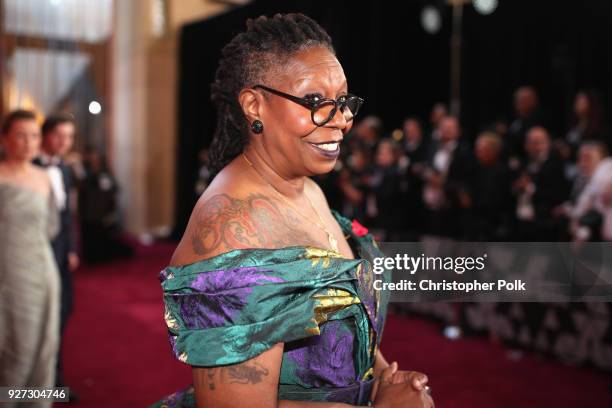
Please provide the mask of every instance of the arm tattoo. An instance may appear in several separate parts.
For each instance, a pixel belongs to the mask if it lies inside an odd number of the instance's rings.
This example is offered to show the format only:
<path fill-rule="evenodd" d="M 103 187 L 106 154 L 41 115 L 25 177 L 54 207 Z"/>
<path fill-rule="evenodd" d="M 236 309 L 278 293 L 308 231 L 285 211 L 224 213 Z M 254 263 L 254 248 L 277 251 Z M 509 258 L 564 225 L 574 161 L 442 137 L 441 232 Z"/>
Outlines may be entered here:
<path fill-rule="evenodd" d="M 251 364 L 241 364 L 224 368 L 227 372 L 230 383 L 251 384 L 256 384 L 261 382 L 263 378 L 269 374 L 269 370 L 263 366 L 255 362 Z"/>
<path fill-rule="evenodd" d="M 214 367 L 206 369 L 205 374 L 199 375 L 196 379 L 200 387 L 205 387 L 209 390 L 214 391 L 217 385 L 222 383 L 237 384 L 257 384 L 263 381 L 263 379 L 269 375 L 269 370 L 265 367 L 255 361 L 229 366 Z"/>
<path fill-rule="evenodd" d="M 211 252 L 245 248 L 280 248 L 295 245 L 306 245 L 317 246 L 316 241 L 300 228 L 301 224 L 299 218 L 289 210 L 281 209 L 274 201 L 262 194 L 252 194 L 244 199 L 233 198 L 226 194 L 218 194 L 206 201 L 195 213 L 195 227 L 191 237 L 192 247 L 195 254 L 204 255 Z"/>
<path fill-rule="evenodd" d="M 206 374 L 207 376 L 207 380 L 209 387 L 210 390 L 214 390 L 215 388 L 214 379 L 215 371 L 217 371 L 217 369 L 213 368 L 210 369 L 209 368 Z"/>

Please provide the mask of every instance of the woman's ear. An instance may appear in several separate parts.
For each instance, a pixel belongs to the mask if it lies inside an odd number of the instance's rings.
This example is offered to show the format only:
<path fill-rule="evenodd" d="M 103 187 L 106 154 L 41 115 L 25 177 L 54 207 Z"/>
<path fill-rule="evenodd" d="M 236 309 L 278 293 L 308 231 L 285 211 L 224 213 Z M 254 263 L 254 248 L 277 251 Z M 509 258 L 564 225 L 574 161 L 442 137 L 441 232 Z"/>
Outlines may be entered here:
<path fill-rule="evenodd" d="M 252 89 L 247 88 L 242 90 L 239 94 L 238 99 L 244 113 L 249 123 L 251 123 L 255 120 L 261 120 L 262 99 L 262 95 Z"/>

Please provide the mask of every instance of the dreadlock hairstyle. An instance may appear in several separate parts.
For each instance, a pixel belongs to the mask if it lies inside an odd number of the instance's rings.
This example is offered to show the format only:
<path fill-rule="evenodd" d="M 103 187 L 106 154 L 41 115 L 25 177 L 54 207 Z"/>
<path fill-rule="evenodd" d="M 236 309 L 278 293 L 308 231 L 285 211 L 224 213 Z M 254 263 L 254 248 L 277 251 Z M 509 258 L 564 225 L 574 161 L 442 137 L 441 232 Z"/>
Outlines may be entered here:
<path fill-rule="evenodd" d="M 247 20 L 246 31 L 238 34 L 223 48 L 214 81 L 211 85 L 211 99 L 217 111 L 217 122 L 213 140 L 209 149 L 210 168 L 213 174 L 217 173 L 234 158 L 241 154 L 249 139 L 249 124 L 239 103 L 238 96 L 241 90 L 264 81 L 267 75 L 284 64 L 290 57 L 299 52 L 314 47 L 324 47 L 335 54 L 330 37 L 325 30 L 305 14 L 291 14 L 277 14 L 270 18 L 263 16 Z"/>

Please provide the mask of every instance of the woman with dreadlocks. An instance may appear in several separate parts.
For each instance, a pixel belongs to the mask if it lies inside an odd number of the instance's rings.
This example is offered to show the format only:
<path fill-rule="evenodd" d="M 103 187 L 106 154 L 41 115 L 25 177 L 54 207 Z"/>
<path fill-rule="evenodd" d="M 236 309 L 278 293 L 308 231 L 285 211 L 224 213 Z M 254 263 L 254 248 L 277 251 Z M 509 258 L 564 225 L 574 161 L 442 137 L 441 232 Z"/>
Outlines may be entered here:
<path fill-rule="evenodd" d="M 390 280 L 388 272 L 375 277 L 369 260 L 382 255 L 366 229 L 330 210 L 322 192 L 309 177 L 333 170 L 343 138 L 364 100 L 348 93 L 346 77 L 334 53 L 330 37 L 317 23 L 300 13 L 248 20 L 247 30 L 234 37 L 224 48 L 212 88 L 212 99 L 218 111 L 217 128 L 210 151 L 212 171 L 219 172 L 197 203 L 183 237 L 170 264 L 160 275 L 164 292 L 165 317 L 173 353 L 181 361 L 192 366 L 193 385 L 166 398 L 154 406 L 183 407 L 344 407 L 370 405 L 377 407 L 433 407 L 426 375 L 412 371 L 399 371 L 396 363 L 388 364 L 379 349 L 388 301 L 388 293 L 373 290 L 374 279 Z"/>

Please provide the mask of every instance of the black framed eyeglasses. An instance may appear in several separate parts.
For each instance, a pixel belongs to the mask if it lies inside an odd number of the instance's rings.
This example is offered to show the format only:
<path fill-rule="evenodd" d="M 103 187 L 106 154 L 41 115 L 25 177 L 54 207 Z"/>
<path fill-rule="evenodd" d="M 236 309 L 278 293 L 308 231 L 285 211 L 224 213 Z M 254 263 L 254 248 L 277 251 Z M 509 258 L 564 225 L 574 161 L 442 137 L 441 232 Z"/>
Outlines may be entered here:
<path fill-rule="evenodd" d="M 338 110 L 343 114 L 346 121 L 352 121 L 357 114 L 361 106 L 364 102 L 364 99 L 354 95 L 349 94 L 341 96 L 336 100 L 323 97 L 317 94 L 310 94 L 302 98 L 292 95 L 283 92 L 263 85 L 256 85 L 252 88 L 259 88 L 281 97 L 285 98 L 310 110 L 312 122 L 317 126 L 323 126 L 329 122 L 335 115 Z"/>

